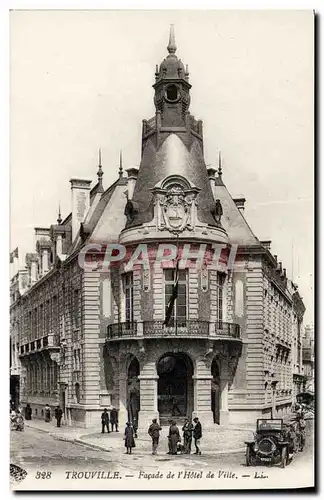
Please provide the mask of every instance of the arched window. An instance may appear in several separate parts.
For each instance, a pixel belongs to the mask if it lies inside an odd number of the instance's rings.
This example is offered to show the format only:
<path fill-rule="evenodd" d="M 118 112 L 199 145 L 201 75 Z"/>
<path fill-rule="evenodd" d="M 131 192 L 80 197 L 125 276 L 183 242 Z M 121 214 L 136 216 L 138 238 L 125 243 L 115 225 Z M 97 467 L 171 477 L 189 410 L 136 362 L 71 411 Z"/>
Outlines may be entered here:
<path fill-rule="evenodd" d="M 179 90 L 177 86 L 173 84 L 169 85 L 168 85 L 166 89 L 166 99 L 169 101 L 174 102 L 178 100 L 179 96 Z"/>
<path fill-rule="evenodd" d="M 77 383 L 75 385 L 75 398 L 77 403 L 81 402 L 80 401 L 80 385 L 81 384 Z"/>
<path fill-rule="evenodd" d="M 181 190 L 190 189 L 190 184 L 187 179 L 179 175 L 172 175 L 163 180 L 162 185 L 161 184 L 162 189 L 168 190 L 168 191 L 175 188 Z"/>

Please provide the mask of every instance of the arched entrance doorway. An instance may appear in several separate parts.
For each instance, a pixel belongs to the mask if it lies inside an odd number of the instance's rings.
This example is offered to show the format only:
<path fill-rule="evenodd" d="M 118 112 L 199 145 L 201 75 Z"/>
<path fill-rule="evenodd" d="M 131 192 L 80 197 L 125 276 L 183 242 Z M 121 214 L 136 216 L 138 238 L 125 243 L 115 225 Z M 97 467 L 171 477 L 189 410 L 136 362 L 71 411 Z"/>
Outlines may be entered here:
<path fill-rule="evenodd" d="M 211 367 L 212 382 L 211 383 L 211 411 L 212 409 L 214 423 L 220 424 L 220 372 L 219 365 L 216 359 L 214 357 Z"/>
<path fill-rule="evenodd" d="M 132 421 L 136 420 L 138 423 L 138 413 L 140 409 L 140 383 L 138 377 L 139 377 L 140 369 L 138 360 L 135 356 L 131 361 L 128 368 L 127 385 L 127 404 L 128 420 L 132 422 Z"/>
<path fill-rule="evenodd" d="M 189 356 L 183 353 L 165 353 L 159 360 L 157 364 L 157 372 L 159 377 L 158 382 L 158 409 L 160 416 L 160 421 L 169 419 L 173 416 L 176 418 L 183 418 L 187 416 L 191 416 L 193 409 L 193 364 Z"/>

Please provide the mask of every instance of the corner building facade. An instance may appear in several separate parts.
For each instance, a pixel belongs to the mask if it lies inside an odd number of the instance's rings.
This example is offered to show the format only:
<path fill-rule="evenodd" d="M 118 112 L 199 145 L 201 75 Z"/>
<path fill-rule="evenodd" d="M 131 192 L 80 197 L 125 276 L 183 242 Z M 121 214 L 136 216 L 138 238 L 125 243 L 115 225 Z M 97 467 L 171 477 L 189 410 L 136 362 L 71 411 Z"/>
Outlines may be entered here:
<path fill-rule="evenodd" d="M 142 124 L 142 150 L 140 168 L 127 168 L 125 177 L 121 164 L 118 180 L 105 191 L 102 186 L 102 170 L 100 161 L 97 184 L 91 189 L 89 180 L 71 179 L 72 214 L 47 229 L 36 229 L 37 253 L 30 255 L 27 263 L 28 285 L 11 306 L 14 329 L 18 317 L 21 372 L 21 399 L 23 404 L 28 402 L 40 412 L 43 404 L 61 404 L 66 422 L 83 426 L 99 424 L 103 407 L 118 409 L 120 425 L 131 419 L 138 420 L 139 430 L 146 430 L 154 417 L 166 425 L 172 416 L 179 422 L 186 416 L 199 417 L 205 430 L 229 423 L 254 422 L 257 417 L 286 414 L 293 401 L 293 375 L 292 348 L 295 332 L 292 326 L 296 288 L 291 286 L 282 265 L 270 251 L 270 242 L 259 242 L 244 218 L 244 198 L 233 199 L 224 184 L 221 166 L 207 168 L 204 160 L 203 124 L 190 114 L 190 86 L 188 70 L 177 56 L 174 34 L 171 27 L 167 56 L 156 70 L 154 89 L 155 116 Z M 101 265 L 106 244 L 117 242 L 127 249 L 126 257 L 105 268 Z M 165 324 L 167 306 L 172 295 L 176 274 L 178 278 L 177 296 L 171 317 Z M 96 266 L 80 267 L 79 254 L 87 248 L 87 262 L 97 260 Z"/>

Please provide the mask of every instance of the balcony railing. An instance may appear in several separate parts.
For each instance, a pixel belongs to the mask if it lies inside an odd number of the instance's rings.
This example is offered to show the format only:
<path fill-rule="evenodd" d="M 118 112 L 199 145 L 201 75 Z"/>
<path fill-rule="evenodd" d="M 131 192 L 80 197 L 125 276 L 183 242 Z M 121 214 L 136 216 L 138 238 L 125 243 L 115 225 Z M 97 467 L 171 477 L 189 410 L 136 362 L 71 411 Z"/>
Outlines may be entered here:
<path fill-rule="evenodd" d="M 20 347 L 20 355 L 23 356 L 30 353 L 34 353 L 43 349 L 49 349 L 54 348 L 56 351 L 59 346 L 60 348 L 60 336 L 57 334 L 53 335 L 49 335 L 40 339 L 35 340 L 25 344 Z"/>
<path fill-rule="evenodd" d="M 173 322 L 170 326 L 165 326 L 163 321 L 143 321 L 143 335 L 151 337 L 154 336 L 161 336 L 165 335 L 176 336 L 196 336 L 209 337 L 209 322 L 205 321 L 191 320 L 186 320 L 182 321 L 178 320 Z"/>
<path fill-rule="evenodd" d="M 135 322 L 123 322 L 125 323 L 120 323 L 108 325 L 107 330 L 107 337 L 110 339 L 120 338 L 127 337 L 132 337 L 137 335 L 137 323 Z"/>
<path fill-rule="evenodd" d="M 107 340 L 114 340 L 126 338 L 142 337 L 146 338 L 159 337 L 177 337 L 216 338 L 218 337 L 236 339 L 240 340 L 240 327 L 238 324 L 223 322 L 211 323 L 207 321 L 194 320 L 174 321 L 168 326 L 164 326 L 164 321 L 153 320 L 155 321 L 133 322 L 127 322 L 108 325 L 107 330 Z"/>
<path fill-rule="evenodd" d="M 219 321 L 217 322 L 216 323 L 216 336 L 223 336 L 235 338 L 240 338 L 240 326 L 239 324 L 220 321 Z"/>

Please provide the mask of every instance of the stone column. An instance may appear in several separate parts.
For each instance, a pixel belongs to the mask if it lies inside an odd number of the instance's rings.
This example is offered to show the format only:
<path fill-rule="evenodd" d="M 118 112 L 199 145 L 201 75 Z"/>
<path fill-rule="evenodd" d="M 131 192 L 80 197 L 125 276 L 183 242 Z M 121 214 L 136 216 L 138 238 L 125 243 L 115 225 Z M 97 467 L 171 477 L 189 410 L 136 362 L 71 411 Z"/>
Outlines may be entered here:
<path fill-rule="evenodd" d="M 220 381 L 220 425 L 227 425 L 229 422 L 228 397 L 229 373 L 228 367 L 228 363 L 225 359 L 221 364 Z"/>
<path fill-rule="evenodd" d="M 212 378 L 211 371 L 210 359 L 203 356 L 197 358 L 195 374 L 193 375 L 194 387 L 194 410 L 192 414 L 192 418 L 198 417 L 202 424 L 203 430 L 214 426 L 213 418 L 213 414 L 211 410 L 211 382 Z"/>
<path fill-rule="evenodd" d="M 138 424 L 140 432 L 146 432 L 149 426 L 154 418 L 158 419 L 159 417 L 157 402 L 157 383 L 158 377 L 156 371 L 155 361 L 149 361 L 144 364 L 139 377 L 140 383 L 140 403 L 139 420 Z"/>
<path fill-rule="evenodd" d="M 209 428 L 214 427 L 213 416 L 211 409 L 211 386 L 212 374 L 198 374 L 193 376 L 194 384 L 194 410 L 192 414 L 192 418 L 198 417 L 202 425 L 203 431 Z"/>
<path fill-rule="evenodd" d="M 227 425 L 229 422 L 228 398 L 228 379 L 225 379 L 221 378 L 220 383 L 220 425 Z"/>
<path fill-rule="evenodd" d="M 118 420 L 120 429 L 124 429 L 128 420 L 127 401 L 127 378 L 126 373 L 120 372 L 119 379 L 119 399 Z"/>

